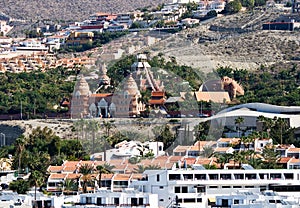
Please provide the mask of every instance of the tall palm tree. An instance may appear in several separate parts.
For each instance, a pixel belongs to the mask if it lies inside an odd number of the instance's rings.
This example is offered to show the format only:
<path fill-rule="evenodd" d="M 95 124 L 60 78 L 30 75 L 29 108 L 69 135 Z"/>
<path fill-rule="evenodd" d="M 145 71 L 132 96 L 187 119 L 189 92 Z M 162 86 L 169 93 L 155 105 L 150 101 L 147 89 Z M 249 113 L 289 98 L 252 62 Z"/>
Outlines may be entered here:
<path fill-rule="evenodd" d="M 97 169 L 99 173 L 99 176 L 98 185 L 100 189 L 102 186 L 101 182 L 102 174 L 106 174 L 113 173 L 112 168 L 113 170 L 114 166 L 111 166 L 107 163 L 103 164 L 105 165 L 99 165 L 95 168 Z"/>
<path fill-rule="evenodd" d="M 238 116 L 235 120 L 235 125 L 239 126 L 238 127 L 238 136 L 241 137 L 240 132 L 240 125 L 244 122 L 244 118 L 239 116 L 239 118 Z"/>
<path fill-rule="evenodd" d="M 26 139 L 22 134 L 22 136 L 16 139 L 15 144 L 17 147 L 18 163 L 18 170 L 19 174 L 21 170 L 22 156 L 23 152 L 25 148 L 25 146 L 27 142 L 26 143 Z"/>
<path fill-rule="evenodd" d="M 92 132 L 92 154 L 96 153 L 95 152 L 95 142 L 96 134 L 98 131 L 100 127 L 99 123 L 97 122 L 99 121 L 94 120 L 90 120 L 87 124 L 87 130 Z"/>
<path fill-rule="evenodd" d="M 278 118 L 276 122 L 280 127 L 280 144 L 283 144 L 283 127 L 285 127 L 286 123 L 286 122 L 287 121 L 282 118 Z"/>
<path fill-rule="evenodd" d="M 36 202 L 36 197 L 37 187 L 40 187 L 44 182 L 44 176 L 40 171 L 36 170 L 35 170 L 31 172 L 29 179 L 31 185 L 34 186 L 35 190 L 34 195 L 34 199 Z M 35 202 L 35 207 L 37 207 L 37 205 Z"/>
<path fill-rule="evenodd" d="M 87 164 L 85 164 L 80 167 L 79 172 L 80 173 L 82 174 L 82 178 L 83 186 L 82 184 L 83 189 L 83 193 L 86 193 L 87 191 L 87 187 L 88 183 L 92 181 L 91 174 L 92 174 L 94 169 L 91 165 Z"/>
<path fill-rule="evenodd" d="M 103 126 L 105 129 L 105 133 L 107 137 L 110 137 L 110 133 L 111 129 L 115 127 L 114 120 L 109 120 L 111 121 L 103 121 Z"/>

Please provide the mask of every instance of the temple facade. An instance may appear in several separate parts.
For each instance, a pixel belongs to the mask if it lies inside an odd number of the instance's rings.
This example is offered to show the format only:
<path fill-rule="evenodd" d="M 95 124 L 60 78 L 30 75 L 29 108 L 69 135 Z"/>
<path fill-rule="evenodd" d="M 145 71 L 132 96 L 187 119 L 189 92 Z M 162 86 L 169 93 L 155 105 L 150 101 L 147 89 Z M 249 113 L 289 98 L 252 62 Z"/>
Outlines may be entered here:
<path fill-rule="evenodd" d="M 140 101 L 141 94 L 136 83 L 131 74 L 125 81 L 120 89 L 113 93 L 91 93 L 88 83 L 82 75 L 78 82 L 76 84 L 75 88 L 71 102 L 71 118 L 90 118 L 101 117 L 105 118 L 112 117 L 135 117 L 140 116 L 141 112 L 145 110 L 145 105 Z M 110 80 L 106 74 L 100 77 L 100 82 L 103 82 L 103 76 L 106 80 Z M 110 82 L 105 82 L 108 84 Z"/>

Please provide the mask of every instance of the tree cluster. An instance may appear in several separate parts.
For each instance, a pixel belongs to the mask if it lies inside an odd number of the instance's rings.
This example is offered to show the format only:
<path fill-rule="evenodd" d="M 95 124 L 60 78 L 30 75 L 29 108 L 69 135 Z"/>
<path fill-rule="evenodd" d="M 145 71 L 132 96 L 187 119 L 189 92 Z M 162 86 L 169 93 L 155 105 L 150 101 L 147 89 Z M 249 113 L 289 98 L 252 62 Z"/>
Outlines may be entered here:
<path fill-rule="evenodd" d="M 248 71 L 244 69 L 233 69 L 229 67 L 221 67 L 216 70 L 220 77 L 227 76 L 232 78 L 241 84 L 245 91 L 245 95 L 239 98 L 241 103 L 250 103 L 255 102 L 266 103 L 275 105 L 288 106 L 300 106 L 300 91 L 298 87 L 300 82 L 300 72 L 297 65 L 294 65 L 290 68 L 286 69 L 282 69 L 275 71 L 271 68 L 269 69 L 263 66 L 259 69 L 255 71 Z"/>
<path fill-rule="evenodd" d="M 63 98 L 69 98 L 74 88 L 74 82 L 65 80 L 71 75 L 75 75 L 77 71 L 69 71 L 66 69 L 59 67 L 58 68 L 49 70 L 45 72 L 36 71 L 30 72 L 12 73 L 8 72 L 0 74 L 0 110 L 1 114 L 19 114 L 21 111 L 21 107 L 25 118 L 33 118 L 44 113 L 59 112 L 60 109 L 54 109 L 52 106 L 59 105 Z"/>

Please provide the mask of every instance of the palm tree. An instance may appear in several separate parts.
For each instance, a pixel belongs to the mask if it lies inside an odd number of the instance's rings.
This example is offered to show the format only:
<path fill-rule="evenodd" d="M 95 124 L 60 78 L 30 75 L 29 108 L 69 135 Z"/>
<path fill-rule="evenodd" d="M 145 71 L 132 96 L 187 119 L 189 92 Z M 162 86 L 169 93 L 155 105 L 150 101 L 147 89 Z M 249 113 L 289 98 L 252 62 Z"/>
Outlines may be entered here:
<path fill-rule="evenodd" d="M 198 140 L 198 146 L 199 156 L 201 153 L 201 141 L 205 141 L 207 136 L 207 132 L 205 131 L 207 131 L 209 127 L 207 122 L 203 122 L 205 123 L 200 123 L 194 127 L 194 135 L 197 142 Z"/>
<path fill-rule="evenodd" d="M 105 133 L 107 137 L 110 137 L 110 133 L 111 129 L 115 127 L 114 122 L 114 120 L 109 120 L 111 121 L 103 121 L 103 125 L 105 129 Z"/>
<path fill-rule="evenodd" d="M 74 126 L 77 132 L 77 140 L 79 136 L 79 131 L 81 131 L 81 139 L 83 139 L 84 135 L 84 130 L 86 123 L 84 119 L 81 119 L 77 121 L 74 123 Z"/>
<path fill-rule="evenodd" d="M 283 128 L 286 124 L 286 120 L 285 120 L 282 118 L 278 118 L 276 123 L 280 126 L 280 144 L 283 144 Z"/>
<path fill-rule="evenodd" d="M 240 125 L 244 122 L 244 118 L 239 116 L 239 118 L 238 116 L 235 120 L 235 125 L 239 126 L 238 127 L 238 136 L 241 137 L 240 134 Z"/>
<path fill-rule="evenodd" d="M 17 147 L 18 163 L 18 173 L 20 173 L 21 169 L 22 155 L 25 148 L 25 146 L 27 142 L 26 143 L 26 139 L 22 134 L 22 136 L 16 139 L 15 144 Z"/>
<path fill-rule="evenodd" d="M 36 170 L 32 171 L 29 178 L 30 184 L 34 186 L 35 188 L 34 197 L 35 203 L 36 201 L 36 197 L 37 187 L 40 187 L 44 182 L 44 176 L 40 171 Z M 38 207 L 37 206 L 36 202 L 34 207 Z"/>
<path fill-rule="evenodd" d="M 202 155 L 207 158 L 208 158 L 212 155 L 214 151 L 212 147 L 207 145 L 203 146 L 203 151 Z"/>
<path fill-rule="evenodd" d="M 106 174 L 113 173 L 112 168 L 113 170 L 114 166 L 112 166 L 107 163 L 106 163 L 102 166 L 103 165 L 99 165 L 95 168 L 97 169 L 99 173 L 99 176 L 98 185 L 100 189 L 102 185 L 101 186 L 101 182 L 102 174 Z"/>
<path fill-rule="evenodd" d="M 92 132 L 92 154 L 96 153 L 95 152 L 94 149 L 95 151 L 95 144 L 96 132 L 99 130 L 100 126 L 98 122 L 93 120 L 90 120 L 87 124 L 87 130 Z"/>
<path fill-rule="evenodd" d="M 66 179 L 63 184 L 63 193 L 66 192 L 67 194 L 71 192 L 77 191 L 78 189 L 78 184 L 76 180 Z"/>
<path fill-rule="evenodd" d="M 145 165 L 137 165 L 136 169 L 135 167 L 133 171 L 135 173 L 142 173 L 147 169 L 143 166 Z"/>
<path fill-rule="evenodd" d="M 86 193 L 87 191 L 87 186 L 90 181 L 91 183 L 92 177 L 91 179 L 91 174 L 92 174 L 94 169 L 91 165 L 87 164 L 85 164 L 81 166 L 79 170 L 79 173 L 83 174 L 82 175 L 83 189 L 83 193 Z"/>
<path fill-rule="evenodd" d="M 110 163 L 105 163 L 103 166 L 104 168 L 110 172 L 114 172 L 112 170 L 116 167 L 113 165 L 108 164 Z"/>
<path fill-rule="evenodd" d="M 145 170 L 158 170 L 163 169 L 158 165 L 149 165 L 145 167 Z"/>
<path fill-rule="evenodd" d="M 246 152 L 242 151 L 238 151 L 240 152 L 234 152 L 232 156 L 233 161 L 234 159 L 234 165 L 237 161 L 239 165 L 239 168 L 241 168 L 242 164 L 245 160 L 245 156 L 244 153 Z"/>
<path fill-rule="evenodd" d="M 224 169 L 224 165 L 229 162 L 229 161 L 232 157 L 232 154 L 227 153 L 223 154 L 219 153 L 217 153 L 213 155 L 217 158 L 217 161 L 216 162 L 221 165 L 221 169 Z"/>
<path fill-rule="evenodd" d="M 114 122 L 114 120 L 109 120 L 111 121 L 103 121 L 103 126 L 105 129 L 105 136 L 103 137 L 104 139 L 104 160 L 106 160 L 106 155 L 107 143 L 108 138 L 109 140 L 110 134 L 111 129 L 115 127 Z"/>

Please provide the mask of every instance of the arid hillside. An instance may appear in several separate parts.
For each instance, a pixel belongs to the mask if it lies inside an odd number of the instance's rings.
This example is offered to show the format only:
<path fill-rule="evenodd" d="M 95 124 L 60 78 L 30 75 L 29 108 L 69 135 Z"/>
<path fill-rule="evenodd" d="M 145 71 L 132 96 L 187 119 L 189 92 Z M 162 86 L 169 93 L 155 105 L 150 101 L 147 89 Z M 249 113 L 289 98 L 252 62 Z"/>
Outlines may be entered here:
<path fill-rule="evenodd" d="M 91 14 L 95 12 L 112 12 L 114 13 L 127 11 L 131 11 L 138 8 L 151 7 L 158 5 L 164 2 L 164 0 L 50 0 L 0 0 L 0 12 L 1 12 L 13 18 L 19 19 L 32 20 L 32 21 L 48 19 L 51 20 L 81 20 L 88 17 Z"/>
<path fill-rule="evenodd" d="M 259 68 L 261 65 L 270 66 L 274 64 L 291 64 L 299 62 L 299 37 L 300 33 L 299 30 L 291 31 L 274 31 L 262 30 L 262 23 L 274 20 L 278 18 L 282 15 L 286 15 L 283 11 L 258 11 L 241 13 L 229 16 L 225 16 L 206 22 L 195 28 L 184 30 L 178 34 L 171 36 L 158 44 L 153 46 L 151 51 L 153 55 L 160 53 L 164 54 L 166 58 L 171 57 L 175 57 L 178 63 L 183 64 L 197 68 L 202 71 L 207 72 L 220 66 L 230 66 L 234 68 L 242 68 L 252 70 Z"/>

